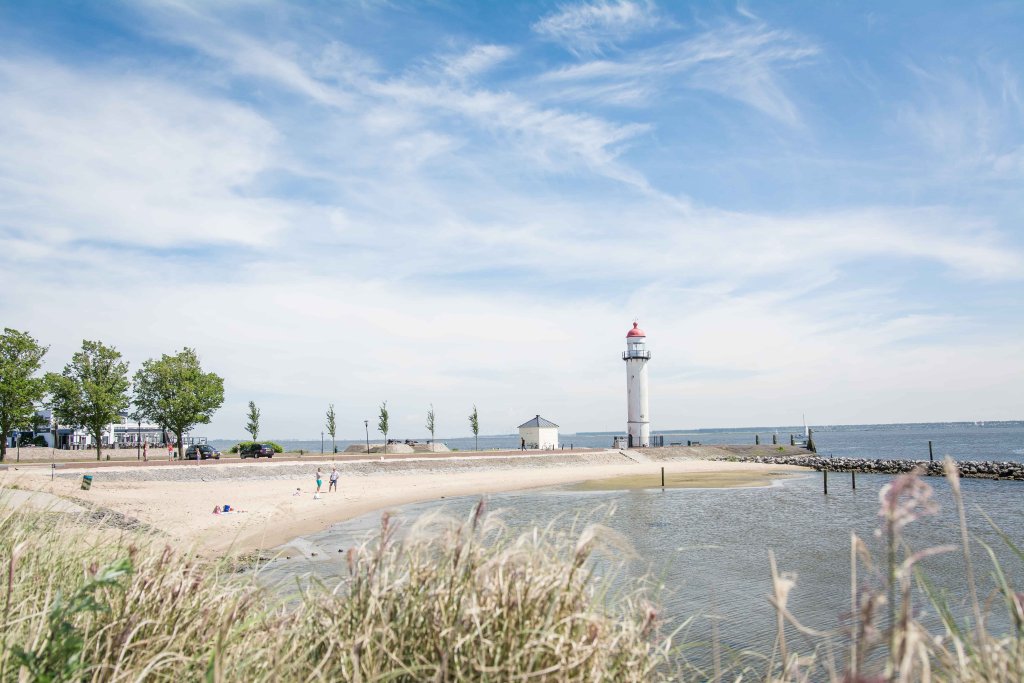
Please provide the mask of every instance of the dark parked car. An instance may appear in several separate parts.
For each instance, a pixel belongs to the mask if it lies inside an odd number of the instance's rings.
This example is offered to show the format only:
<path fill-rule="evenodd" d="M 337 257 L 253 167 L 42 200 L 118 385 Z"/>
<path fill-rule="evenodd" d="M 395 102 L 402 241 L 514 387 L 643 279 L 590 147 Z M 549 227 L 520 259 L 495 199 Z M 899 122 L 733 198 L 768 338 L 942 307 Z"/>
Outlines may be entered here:
<path fill-rule="evenodd" d="M 241 458 L 254 457 L 252 458 L 266 457 L 271 458 L 274 454 L 274 450 L 271 446 L 264 444 L 256 443 L 243 446 L 239 452 Z"/>
<path fill-rule="evenodd" d="M 197 459 L 197 452 L 202 459 L 220 459 L 221 453 L 211 446 L 203 444 L 204 445 L 193 445 L 188 447 L 185 452 L 185 459 L 189 460 L 193 460 Z"/>

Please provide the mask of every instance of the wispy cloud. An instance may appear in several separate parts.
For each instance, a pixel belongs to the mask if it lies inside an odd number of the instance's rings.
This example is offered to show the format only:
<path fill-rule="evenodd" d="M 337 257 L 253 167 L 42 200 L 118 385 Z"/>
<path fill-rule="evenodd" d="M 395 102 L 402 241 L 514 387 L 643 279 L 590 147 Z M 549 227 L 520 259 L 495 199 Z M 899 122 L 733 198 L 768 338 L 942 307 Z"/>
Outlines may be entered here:
<path fill-rule="evenodd" d="M 555 70 L 543 75 L 542 80 L 560 85 L 571 84 L 568 95 L 575 99 L 590 99 L 610 103 L 622 101 L 623 90 L 636 96 L 625 101 L 635 104 L 652 98 L 676 85 L 713 92 L 725 98 L 740 101 L 788 125 L 798 125 L 801 119 L 798 108 L 788 93 L 782 73 L 787 69 L 806 65 L 821 52 L 818 46 L 792 32 L 768 27 L 763 24 L 728 22 L 721 26 L 650 48 L 632 52 L 617 59 L 607 58 Z"/>
<path fill-rule="evenodd" d="M 165 82 L 134 76 L 114 81 L 105 75 L 34 60 L 0 61 L 0 187 L 4 187 L 2 223 L 16 234 L 30 235 L 54 248 L 70 242 L 89 241 L 121 245 L 144 245 L 181 248 L 210 243 L 267 245 L 284 226 L 288 210 L 282 202 L 250 194 L 251 183 L 273 166 L 276 133 L 273 126 L 249 109 L 223 99 L 203 97 Z"/>
<path fill-rule="evenodd" d="M 136 362 L 183 345 L 198 345 L 208 366 L 229 378 L 229 402 L 212 429 L 218 435 L 238 434 L 246 400 L 261 395 L 270 428 L 281 436 L 309 436 L 330 400 L 351 418 L 350 435 L 380 400 L 393 399 L 399 431 L 419 435 L 421 405 L 459 416 L 475 401 L 485 410 L 484 431 L 506 431 L 539 410 L 571 429 L 609 429 L 621 422 L 621 337 L 633 315 L 648 321 L 658 366 L 652 389 L 658 424 L 675 427 L 789 420 L 807 405 L 837 421 L 881 419 L 937 419 L 957 416 L 960 391 L 977 391 L 988 418 L 1006 408 L 1023 380 L 1019 290 L 1024 251 L 1015 223 L 1021 201 L 1012 182 L 1024 143 L 1013 131 L 1021 100 L 1014 65 L 944 83 L 958 68 L 922 70 L 895 126 L 882 114 L 853 126 L 833 106 L 827 131 L 804 103 L 822 108 L 852 81 L 829 83 L 832 52 L 843 49 L 826 34 L 743 11 L 682 28 L 649 3 L 597 2 L 571 5 L 503 32 L 448 12 L 440 29 L 414 8 L 397 12 L 417 33 L 368 35 L 375 24 L 301 5 L 207 4 L 182 1 L 131 5 L 125 44 L 153 41 L 142 53 L 93 58 L 87 67 L 43 41 L 7 52 L 0 68 L 0 248 L 8 258 L 0 316 L 52 343 L 56 363 L 83 337 L 111 339 Z M 876 189 L 904 168 L 883 157 L 859 167 L 848 149 L 866 140 L 910 157 L 963 159 L 976 177 L 955 193 L 937 194 L 927 172 L 915 173 L 907 195 Z M 958 392 L 938 392 L 934 363 L 954 370 Z M 893 396 L 913 396 L 928 408 L 891 404 Z M 154 312 L 126 325 L 124 310 Z M 375 19 L 395 12 L 385 4 L 371 9 Z M 879 93 L 892 84 L 875 71 Z M 894 138 L 866 136 L 898 127 Z M 256 320 L 264 333 L 246 335 Z"/>
<path fill-rule="evenodd" d="M 979 173 L 995 178 L 1024 180 L 1024 102 L 1018 73 L 1004 62 L 994 62 L 989 59 L 979 59 L 969 63 L 947 62 L 927 67 L 912 63 L 907 66 L 917 83 L 910 98 L 903 101 L 898 110 L 898 119 L 907 131 L 925 146 L 935 159 L 942 162 L 942 171 L 964 176 Z"/>
<path fill-rule="evenodd" d="M 558 42 L 576 54 L 595 54 L 616 45 L 638 33 L 651 30 L 666 22 L 660 16 L 652 2 L 636 2 L 629 0 L 597 0 L 564 6 L 554 13 L 547 15 L 532 25 L 534 32 L 541 36 Z"/>

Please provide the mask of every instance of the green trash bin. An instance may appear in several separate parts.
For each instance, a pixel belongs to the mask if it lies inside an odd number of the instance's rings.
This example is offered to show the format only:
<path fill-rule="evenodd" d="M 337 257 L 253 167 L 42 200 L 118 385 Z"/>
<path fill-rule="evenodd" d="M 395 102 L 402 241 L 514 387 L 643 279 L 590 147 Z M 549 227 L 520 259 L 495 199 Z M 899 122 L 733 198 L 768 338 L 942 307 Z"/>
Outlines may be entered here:
<path fill-rule="evenodd" d="M 88 490 L 91 488 L 93 477 L 92 475 L 83 475 L 81 487 L 82 490 Z"/>

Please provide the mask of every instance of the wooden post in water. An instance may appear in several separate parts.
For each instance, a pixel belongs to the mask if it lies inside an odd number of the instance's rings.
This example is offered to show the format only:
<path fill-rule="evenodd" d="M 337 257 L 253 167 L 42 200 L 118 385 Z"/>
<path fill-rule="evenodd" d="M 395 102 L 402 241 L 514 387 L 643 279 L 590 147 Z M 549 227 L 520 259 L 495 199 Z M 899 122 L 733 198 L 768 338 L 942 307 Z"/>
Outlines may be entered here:
<path fill-rule="evenodd" d="M 933 450 L 932 441 L 930 440 L 928 441 L 929 453 L 929 460 L 933 462 Z"/>
<path fill-rule="evenodd" d="M 856 490 L 855 470 L 851 470 L 851 476 L 852 490 Z"/>
<path fill-rule="evenodd" d="M 772 441 L 773 445 L 777 445 L 778 441 L 778 437 L 777 433 L 774 433 L 772 436 Z"/>
<path fill-rule="evenodd" d="M 791 446 L 795 446 L 795 438 L 793 434 L 790 434 L 790 444 Z"/>
<path fill-rule="evenodd" d="M 758 434 L 755 434 L 755 445 L 760 445 L 760 439 Z"/>
<path fill-rule="evenodd" d="M 661 487 L 664 488 L 665 486 L 665 476 L 664 467 L 661 467 Z"/>
<path fill-rule="evenodd" d="M 827 495 L 828 493 L 827 469 L 823 469 L 823 483 L 824 495 Z"/>

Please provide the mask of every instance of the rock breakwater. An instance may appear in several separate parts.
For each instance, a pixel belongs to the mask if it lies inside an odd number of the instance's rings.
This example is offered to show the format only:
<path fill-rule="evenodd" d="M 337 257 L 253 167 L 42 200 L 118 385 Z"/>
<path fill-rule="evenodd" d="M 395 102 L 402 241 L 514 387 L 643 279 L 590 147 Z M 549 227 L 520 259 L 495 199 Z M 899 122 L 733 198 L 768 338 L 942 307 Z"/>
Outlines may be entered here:
<path fill-rule="evenodd" d="M 732 460 L 768 464 L 781 464 L 803 466 L 819 471 L 826 470 L 832 472 L 852 472 L 895 475 L 909 472 L 919 467 L 926 476 L 944 476 L 943 464 L 939 461 L 898 460 L 846 458 L 829 458 L 811 455 L 785 456 L 750 456 L 734 455 L 714 458 L 716 460 Z M 989 461 L 962 461 L 956 463 L 961 477 L 1018 480 L 1024 481 L 1024 463 Z"/>

